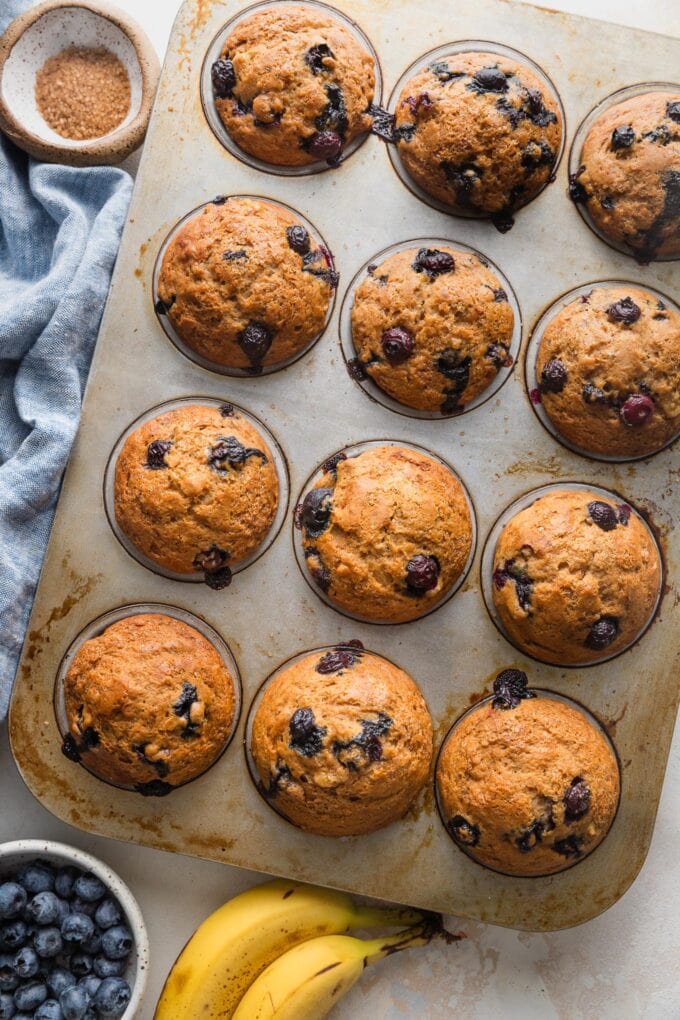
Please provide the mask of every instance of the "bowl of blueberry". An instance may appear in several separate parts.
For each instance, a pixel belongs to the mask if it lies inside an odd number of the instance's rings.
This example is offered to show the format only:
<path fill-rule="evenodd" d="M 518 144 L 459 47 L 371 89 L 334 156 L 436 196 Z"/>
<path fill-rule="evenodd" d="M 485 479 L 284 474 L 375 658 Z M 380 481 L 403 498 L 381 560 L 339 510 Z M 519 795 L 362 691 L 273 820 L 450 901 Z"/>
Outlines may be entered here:
<path fill-rule="evenodd" d="M 148 969 L 148 938 L 140 909 L 127 887 L 106 865 L 89 854 L 60 843 L 35 840 L 21 840 L 0 844 L 0 1020 L 98 1020 L 103 1017 L 133 1020 L 142 998 Z"/>

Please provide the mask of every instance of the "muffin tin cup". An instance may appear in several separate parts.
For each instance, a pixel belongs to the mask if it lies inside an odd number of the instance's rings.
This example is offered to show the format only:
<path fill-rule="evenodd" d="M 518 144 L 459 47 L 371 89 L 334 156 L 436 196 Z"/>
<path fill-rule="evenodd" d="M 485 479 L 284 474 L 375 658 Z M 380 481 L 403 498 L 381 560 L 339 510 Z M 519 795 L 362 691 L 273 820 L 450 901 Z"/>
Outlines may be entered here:
<path fill-rule="evenodd" d="M 189 345 L 175 329 L 168 315 L 158 311 L 159 296 L 158 285 L 164 256 L 171 243 L 182 228 L 205 208 L 214 203 L 213 198 L 187 212 L 174 226 L 165 238 L 158 253 L 153 269 L 151 295 L 155 315 L 165 334 L 178 351 L 194 363 L 202 368 L 220 375 L 237 378 L 254 379 L 277 372 L 293 364 L 303 357 L 323 336 L 333 315 L 337 296 L 337 287 L 333 291 L 322 329 L 302 348 L 290 357 L 281 361 L 263 365 L 260 372 L 254 373 L 246 369 L 225 365 L 206 358 Z M 291 213 L 299 223 L 303 225 L 318 244 L 331 251 L 329 246 L 314 224 L 296 209 L 270 197 L 251 194 L 231 194 L 226 196 L 215 196 L 228 199 L 248 199 L 269 204 Z"/>
<path fill-rule="evenodd" d="M 311 648 L 296 654 L 283 662 L 265 679 L 256 692 L 247 713 L 244 729 L 243 746 L 247 770 L 256 791 L 272 811 L 294 828 L 300 829 L 277 805 L 276 798 L 267 796 L 251 751 L 252 733 L 255 717 L 267 691 L 278 676 L 300 661 L 311 656 L 320 655 L 346 645 L 349 643 L 340 641 L 333 644 Z M 370 835 L 370 832 L 356 836 L 328 836 L 302 830 L 308 838 L 318 838 L 322 840 L 344 840 L 360 838 L 361 835 Z M 399 669 L 403 668 L 386 656 L 363 648 L 362 656 L 386 661 Z"/>
<path fill-rule="evenodd" d="M 307 494 L 324 474 L 323 464 L 339 453 L 344 453 L 348 459 L 371 449 L 383 446 L 395 446 L 413 450 L 427 456 L 443 465 L 461 485 L 470 516 L 471 528 L 471 548 L 463 570 L 453 585 L 435 604 L 430 606 L 419 615 L 410 620 L 403 621 L 377 620 L 355 614 L 336 603 L 314 583 L 306 566 L 302 536 L 302 530 L 296 526 L 294 512 L 292 526 L 292 537 L 296 560 L 303 577 L 315 595 L 329 607 L 344 616 L 362 623 L 380 626 L 403 626 L 414 623 L 439 610 L 460 588 L 466 580 L 476 553 L 477 539 L 477 525 L 475 509 L 468 489 L 464 481 L 451 465 L 443 458 L 429 449 L 406 441 L 391 439 L 375 439 L 349 445 L 329 455 L 310 475 L 302 489 L 295 504 L 296 508 L 301 504 Z"/>
<path fill-rule="evenodd" d="M 170 400 L 149 409 L 132 422 L 119 437 L 107 461 L 103 483 L 105 512 L 112 531 L 127 553 L 146 569 L 174 581 L 205 584 L 204 575 L 199 571 L 188 574 L 171 571 L 148 557 L 135 545 L 118 524 L 115 513 L 115 477 L 117 461 L 128 437 L 144 424 L 169 411 L 195 405 L 219 408 L 226 403 L 231 404 L 235 411 L 260 432 L 270 448 L 279 486 L 279 498 L 275 518 L 262 543 L 246 558 L 234 564 L 231 569 L 234 576 L 249 567 L 265 553 L 277 538 L 287 513 L 290 496 L 289 472 L 285 456 L 278 441 L 263 422 L 246 410 L 230 401 L 210 397 L 196 396 Z M 229 420 L 225 418 L 225 430 Z"/>
<path fill-rule="evenodd" d="M 495 694 L 490 694 L 473 704 L 457 718 L 445 736 L 436 755 L 434 773 L 434 796 L 440 821 L 453 846 L 458 849 L 484 869 L 514 879 L 538 879 L 560 874 L 576 866 L 592 856 L 606 840 L 613 827 L 617 817 L 622 795 L 623 777 L 619 755 L 615 745 L 603 724 L 589 709 L 578 701 L 554 691 L 530 685 L 528 689 L 534 692 L 537 696 L 559 701 L 579 711 L 587 720 L 603 737 L 613 755 L 617 768 L 619 780 L 619 795 L 616 808 L 608 829 L 600 842 L 592 850 L 556 871 L 527 875 L 523 875 L 516 872 L 506 872 L 492 867 L 478 858 L 471 849 L 457 843 L 448 833 L 446 816 L 442 804 L 437 780 L 440 762 L 446 746 L 463 720 L 494 698 Z"/>
<path fill-rule="evenodd" d="M 333 169 L 323 160 L 301 166 L 271 164 L 257 158 L 244 150 L 232 139 L 218 113 L 213 94 L 211 75 L 212 64 L 220 57 L 225 40 L 239 24 L 256 14 L 286 4 L 286 0 L 265 0 L 265 2 L 253 4 L 229 20 L 212 40 L 206 53 L 200 74 L 200 95 L 204 114 L 211 129 L 220 143 L 234 156 L 249 166 L 264 173 L 289 177 L 298 177 L 321 173 Z M 295 6 L 310 8 L 315 12 L 326 14 L 340 22 L 355 38 L 374 60 L 375 85 L 373 103 L 379 106 L 382 101 L 383 78 L 379 58 L 371 42 L 359 26 L 348 16 L 331 6 L 316 0 L 293 0 Z M 371 133 L 366 132 L 353 138 L 343 150 L 340 166 L 359 149 Z"/>
<path fill-rule="evenodd" d="M 202 619 L 179 607 L 158 603 L 142 603 L 121 606 L 105 613 L 90 622 L 71 643 L 62 659 L 54 682 L 53 705 L 57 726 L 62 739 L 70 732 L 66 713 L 64 685 L 66 677 L 76 655 L 86 641 L 99 636 L 112 624 L 136 615 L 157 614 L 168 616 L 193 628 L 209 641 L 218 653 L 233 679 L 235 703 L 233 721 L 220 752 L 209 766 L 190 780 L 173 788 L 170 792 L 192 783 L 212 769 L 224 754 L 232 741 L 239 724 L 242 707 L 242 686 L 239 668 L 228 644 L 213 628 Z M 132 785 L 118 784 L 102 778 L 82 760 L 79 765 L 100 781 L 116 788 L 137 793 Z"/>
<path fill-rule="evenodd" d="M 378 385 L 367 372 L 363 379 L 350 372 L 351 376 L 369 398 L 389 409 L 404 416 L 428 420 L 443 420 L 461 416 L 478 407 L 495 395 L 512 374 L 519 355 L 522 337 L 522 319 L 520 307 L 514 290 L 508 279 L 489 257 L 468 245 L 458 241 L 443 238 L 421 237 L 394 244 L 384 249 L 365 262 L 353 278 L 344 296 L 339 317 L 339 330 L 342 353 L 349 370 L 351 362 L 357 358 L 352 334 L 351 317 L 357 290 L 368 276 L 368 267 L 402 251 L 424 247 L 446 247 L 476 256 L 484 261 L 497 277 L 507 295 L 514 317 L 513 332 L 509 351 L 513 363 L 508 367 L 501 367 L 494 380 L 476 397 L 464 406 L 463 411 L 448 413 L 412 408 L 396 400 Z"/>
<path fill-rule="evenodd" d="M 524 369 L 527 392 L 532 408 L 541 423 L 553 437 L 572 452 L 592 460 L 616 463 L 622 463 L 646 460 L 672 445 L 680 435 L 680 429 L 658 448 L 638 455 L 624 455 L 604 454 L 578 447 L 561 434 L 546 411 L 540 398 L 539 380 L 536 373 L 536 366 L 542 340 L 546 329 L 558 313 L 575 299 L 590 293 L 593 289 L 616 287 L 631 287 L 644 290 L 662 301 L 680 315 L 680 306 L 665 294 L 644 283 L 613 279 L 587 283 L 565 293 L 555 300 L 542 314 L 533 327 L 526 349 Z"/>
<path fill-rule="evenodd" d="M 565 149 L 567 127 L 565 111 L 561 98 L 555 86 L 543 69 L 524 53 L 500 43 L 475 39 L 468 39 L 441 45 L 425 53 L 410 65 L 401 75 L 391 93 L 387 107 L 390 114 L 395 115 L 399 98 L 404 87 L 410 79 L 434 61 L 456 54 L 480 52 L 497 54 L 529 67 L 554 99 L 562 119 L 562 134 L 559 148 L 550 176 L 540 190 L 525 202 L 518 204 L 512 212 L 518 211 L 535 200 L 555 178 Z M 394 170 L 407 189 L 424 203 L 439 211 L 451 216 L 467 219 L 482 220 L 492 220 L 492 214 L 458 208 L 443 202 L 423 189 L 410 175 L 400 158 L 397 145 L 387 144 L 387 150 Z"/>
<path fill-rule="evenodd" d="M 626 87 L 613 92 L 598 103 L 583 120 L 575 133 L 569 153 L 568 170 L 570 179 L 577 174 L 580 168 L 583 146 L 590 130 L 601 115 L 627 99 L 653 92 L 665 92 L 676 93 L 680 92 L 680 85 L 667 82 L 645 82 Z M 601 230 L 590 215 L 586 202 L 573 202 L 580 216 L 593 233 L 609 247 L 629 257 L 636 258 L 635 250 L 611 238 Z M 651 262 L 677 261 L 680 256 L 663 255 L 653 258 Z"/>
<path fill-rule="evenodd" d="M 566 480 L 545 485 L 527 492 L 511 503 L 499 516 L 490 531 L 485 542 L 480 562 L 480 586 L 487 611 L 492 621 L 502 636 L 526 657 L 547 665 L 568 669 L 581 670 L 601 665 L 620 656 L 639 641 L 651 626 L 657 615 L 664 591 L 665 577 L 664 559 L 654 532 L 644 517 L 630 501 L 618 493 L 594 484 Z M 564 490 L 588 492 L 627 505 L 647 531 L 652 540 L 658 556 L 660 568 L 659 586 L 653 608 L 646 623 L 628 644 L 606 656 L 576 663 L 569 663 L 550 658 L 540 659 L 523 648 L 508 635 L 497 611 L 493 598 L 493 565 L 496 547 L 503 528 L 517 513 L 525 509 L 547 493 Z"/>

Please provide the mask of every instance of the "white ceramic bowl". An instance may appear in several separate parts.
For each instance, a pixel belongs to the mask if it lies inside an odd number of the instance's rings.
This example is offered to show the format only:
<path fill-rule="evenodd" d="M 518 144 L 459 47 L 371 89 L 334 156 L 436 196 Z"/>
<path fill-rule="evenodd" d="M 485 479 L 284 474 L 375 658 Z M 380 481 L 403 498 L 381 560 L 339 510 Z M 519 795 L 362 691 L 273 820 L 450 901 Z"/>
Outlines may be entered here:
<path fill-rule="evenodd" d="M 158 58 L 148 38 L 139 26 L 121 10 L 99 0 L 46 0 L 14 19 L 0 40 L 0 126 L 21 148 L 40 159 L 76 165 L 87 165 L 119 162 L 141 144 L 147 127 L 159 76 Z M 86 140 L 71 140 L 60 135 L 49 126 L 38 109 L 35 97 L 36 75 L 47 59 L 72 46 L 90 48 L 103 47 L 116 55 L 126 68 L 131 86 L 130 108 L 123 122 L 111 132 L 100 137 Z"/>
<path fill-rule="evenodd" d="M 131 1000 L 121 1020 L 134 1020 L 143 998 L 147 980 L 149 961 L 149 947 L 147 931 L 139 906 L 129 889 L 107 865 L 92 855 L 71 846 L 48 840 L 25 839 L 0 844 L 0 882 L 26 862 L 42 859 L 59 866 L 71 865 L 95 875 L 105 884 L 122 909 L 128 926 L 133 934 L 134 946 L 125 976 L 133 990 Z"/>

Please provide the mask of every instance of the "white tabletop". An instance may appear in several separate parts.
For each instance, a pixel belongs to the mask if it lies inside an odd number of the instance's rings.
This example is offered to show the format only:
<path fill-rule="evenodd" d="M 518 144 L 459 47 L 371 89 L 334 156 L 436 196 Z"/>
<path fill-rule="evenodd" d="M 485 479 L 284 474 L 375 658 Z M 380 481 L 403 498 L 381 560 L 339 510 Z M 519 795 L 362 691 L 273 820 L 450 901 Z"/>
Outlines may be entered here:
<path fill-rule="evenodd" d="M 472 923 L 459 924 L 470 938 L 451 947 L 436 945 L 389 959 L 367 974 L 336 1010 L 338 1020 L 414 1018 L 436 1020 L 454 1015 L 460 1020 L 673 1020 L 680 1018 L 680 889 L 678 862 L 680 844 L 680 727 L 676 732 L 649 857 L 635 883 L 615 906 L 598 918 L 575 929 L 548 935 L 533 935 Z M 197 924 L 219 904 L 262 877 L 246 871 L 92 837 L 55 820 L 27 791 L 17 774 L 8 747 L 6 727 L 0 726 L 0 841 L 23 837 L 55 838 L 95 853 L 114 867 L 137 895 L 149 929 L 152 955 L 148 996 L 138 1020 L 151 1020 L 156 999 L 171 964 Z M 680 0 L 557 0 L 544 6 L 670 34 L 680 34 Z M 160 54 L 164 53 L 179 0 L 115 0 L 141 22 Z"/>

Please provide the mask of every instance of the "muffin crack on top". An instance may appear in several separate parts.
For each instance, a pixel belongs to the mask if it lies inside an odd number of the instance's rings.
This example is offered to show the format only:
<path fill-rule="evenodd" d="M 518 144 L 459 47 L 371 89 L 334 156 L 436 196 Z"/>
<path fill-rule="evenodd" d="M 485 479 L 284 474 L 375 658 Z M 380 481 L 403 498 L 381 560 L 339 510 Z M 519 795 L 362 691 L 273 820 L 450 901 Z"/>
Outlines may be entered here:
<path fill-rule="evenodd" d="M 210 71 L 216 110 L 229 136 L 244 152 L 273 165 L 300 167 L 324 161 L 330 166 L 338 165 L 348 144 L 371 129 L 370 109 L 375 89 L 375 65 L 372 57 L 340 18 L 308 7 L 281 4 L 243 19 L 230 33 Z"/>
<path fill-rule="evenodd" d="M 503 55 L 480 52 L 463 52 L 435 60 L 415 74 L 403 88 L 396 107 L 394 129 L 398 153 L 405 170 L 423 190 L 458 213 L 488 216 L 502 233 L 512 228 L 514 211 L 532 199 L 551 178 L 562 142 L 562 120 L 559 107 L 550 89 L 531 68 Z"/>

